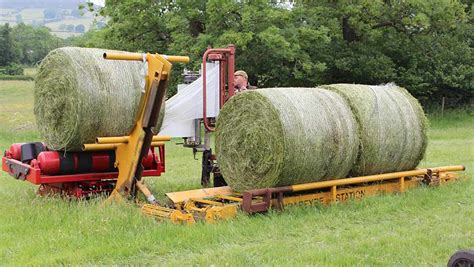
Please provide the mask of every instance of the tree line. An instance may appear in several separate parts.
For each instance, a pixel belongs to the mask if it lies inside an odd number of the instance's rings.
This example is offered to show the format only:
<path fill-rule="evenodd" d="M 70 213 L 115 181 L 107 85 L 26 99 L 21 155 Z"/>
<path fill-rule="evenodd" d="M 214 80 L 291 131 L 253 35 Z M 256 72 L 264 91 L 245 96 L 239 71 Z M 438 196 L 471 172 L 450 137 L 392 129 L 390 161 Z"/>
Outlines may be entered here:
<path fill-rule="evenodd" d="M 65 41 L 51 34 L 50 29 L 43 27 L 35 27 L 21 23 L 13 27 L 8 24 L 0 25 L 0 67 L 5 68 L 5 74 L 14 75 L 23 74 L 23 70 L 20 65 L 34 65 L 40 62 L 51 50 L 65 45 Z"/>
<path fill-rule="evenodd" d="M 198 69 L 202 55 L 208 46 L 222 47 L 232 43 L 237 47 L 236 68 L 247 70 L 251 83 L 259 87 L 286 86 L 302 86 L 311 87 L 322 84 L 345 83 L 379 84 L 393 82 L 405 87 L 418 98 L 458 97 L 470 102 L 474 91 L 473 25 L 474 15 L 472 0 L 440 0 L 436 1 L 410 0 L 339 1 L 335 0 L 291 1 L 268 1 L 260 0 L 248 1 L 198 0 L 194 1 L 180 0 L 157 1 L 151 0 L 131 0 L 127 1 L 109 0 L 102 9 L 91 5 L 83 7 L 91 9 L 98 16 L 107 16 L 107 24 L 102 28 L 71 39 L 68 44 L 90 47 L 98 47 L 132 51 L 147 51 L 168 54 L 189 55 L 192 59 L 191 68 Z M 175 66 L 176 74 L 182 66 Z"/>
<path fill-rule="evenodd" d="M 197 69 L 202 54 L 208 46 L 219 47 L 232 43 L 237 47 L 237 68 L 247 70 L 252 83 L 260 87 L 283 86 L 310 86 L 333 83 L 352 83 L 375 84 L 394 82 L 405 87 L 418 97 L 425 98 L 445 96 L 462 97 L 468 101 L 474 92 L 473 42 L 474 30 L 473 26 L 474 14 L 472 1 L 440 0 L 436 1 L 414 0 L 402 1 L 392 0 L 358 1 L 317 0 L 313 1 L 236 1 L 206 0 L 188 1 L 181 0 L 169 1 L 108 1 L 105 7 L 95 11 L 97 15 L 108 16 L 107 26 L 101 32 L 96 32 L 92 42 L 84 40 L 85 45 L 127 50 L 154 51 L 171 54 L 190 55 Z"/>

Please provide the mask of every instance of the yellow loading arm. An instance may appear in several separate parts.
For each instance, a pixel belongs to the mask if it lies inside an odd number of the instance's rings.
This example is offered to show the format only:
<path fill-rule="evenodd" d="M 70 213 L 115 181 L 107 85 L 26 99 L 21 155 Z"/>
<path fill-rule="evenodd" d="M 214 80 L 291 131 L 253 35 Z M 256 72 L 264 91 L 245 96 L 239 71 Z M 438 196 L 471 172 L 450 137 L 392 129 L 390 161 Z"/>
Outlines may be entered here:
<path fill-rule="evenodd" d="M 97 138 L 96 144 L 88 144 L 84 145 L 84 150 L 98 150 L 115 148 L 116 160 L 115 165 L 118 169 L 119 175 L 114 189 L 107 201 L 120 200 L 124 198 L 136 198 L 137 186 L 143 192 L 149 192 L 141 181 L 143 170 L 141 163 L 143 158 L 147 155 L 149 148 L 160 144 L 159 141 L 165 141 L 171 139 L 168 137 L 155 138 L 152 129 L 156 125 L 162 102 L 164 98 L 172 67 L 171 62 L 185 63 L 189 63 L 189 57 L 181 56 L 169 56 L 156 54 L 124 53 L 104 53 L 104 59 L 111 60 L 120 60 L 139 61 L 145 64 L 147 71 L 145 78 L 145 87 L 140 101 L 138 113 L 135 125 L 129 135 L 124 137 Z"/>

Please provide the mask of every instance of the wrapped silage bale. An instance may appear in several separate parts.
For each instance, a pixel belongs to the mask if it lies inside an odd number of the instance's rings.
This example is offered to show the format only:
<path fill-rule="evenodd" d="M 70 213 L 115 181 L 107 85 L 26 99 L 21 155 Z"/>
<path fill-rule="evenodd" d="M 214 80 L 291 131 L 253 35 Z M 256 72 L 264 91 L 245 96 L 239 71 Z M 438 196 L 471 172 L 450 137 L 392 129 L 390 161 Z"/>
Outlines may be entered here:
<path fill-rule="evenodd" d="M 359 139 L 356 122 L 347 101 L 339 95 L 328 90 L 309 88 L 272 88 L 247 91 L 236 95 L 225 104 L 218 117 L 216 128 L 216 153 L 220 169 L 225 179 L 232 188 L 239 191 L 248 189 L 287 185 L 344 177 L 349 173 L 356 159 L 359 145 Z"/>
<path fill-rule="evenodd" d="M 111 50 L 71 47 L 64 47 L 52 51 L 42 60 L 35 82 L 35 95 L 34 111 L 39 132 L 50 149 L 59 150 L 80 150 L 82 145 L 86 143 L 93 143 L 96 137 L 117 136 L 128 135 L 134 125 L 138 110 L 140 99 L 144 88 L 143 63 L 133 61 L 107 60 L 103 59 L 103 53 Z"/>

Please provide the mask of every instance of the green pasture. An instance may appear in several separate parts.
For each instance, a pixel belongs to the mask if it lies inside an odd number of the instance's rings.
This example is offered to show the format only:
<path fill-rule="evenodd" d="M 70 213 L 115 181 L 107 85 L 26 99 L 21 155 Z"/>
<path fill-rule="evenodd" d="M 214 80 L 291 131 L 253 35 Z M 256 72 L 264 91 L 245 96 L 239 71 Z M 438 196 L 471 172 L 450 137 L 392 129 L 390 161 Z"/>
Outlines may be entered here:
<path fill-rule="evenodd" d="M 28 265 L 158 265 L 249 266 L 262 265 L 285 266 L 292 265 L 349 266 L 357 265 L 410 266 L 445 266 L 450 256 L 459 249 L 474 249 L 474 183 L 472 179 L 474 172 L 474 116 L 466 110 L 445 113 L 444 117 L 430 116 L 429 144 L 427 155 L 420 165 L 429 167 L 457 164 L 464 164 L 467 168 L 460 181 L 437 188 L 417 188 L 400 195 L 384 195 L 325 207 L 315 206 L 296 206 L 287 208 L 285 212 L 251 216 L 240 214 L 237 219 L 209 225 L 199 223 L 192 226 L 174 225 L 144 217 L 133 204 L 100 207 L 101 199 L 86 201 L 71 201 L 58 198 L 44 198 L 35 195 L 36 187 L 27 182 L 17 181 L 0 171 L 0 265 Z M 0 81 L 0 148 L 3 152 L 13 142 L 38 141 L 33 112 L 33 81 Z M 178 140 L 167 143 L 167 172 L 160 177 L 147 178 L 146 181 L 158 196 L 166 192 L 199 188 L 200 161 L 194 160 L 191 151 L 175 144 Z"/>
<path fill-rule="evenodd" d="M 17 24 L 16 16 L 21 15 L 22 20 L 25 24 L 40 23 L 44 22 L 44 8 L 34 8 L 18 10 L 12 9 L 5 9 L 0 8 L 0 24 L 9 23 L 11 27 Z M 44 23 L 44 26 L 50 28 L 53 33 L 57 36 L 61 38 L 66 38 L 72 36 L 78 36 L 83 34 L 81 33 L 71 32 L 67 32 L 63 30 L 60 30 L 60 26 L 64 24 L 68 25 L 71 24 L 75 26 L 83 23 L 86 33 L 92 25 L 94 21 L 94 16 L 90 13 L 86 12 L 84 15 L 78 18 L 69 16 L 65 18 L 58 21 L 51 21 Z M 59 9 L 59 12 L 67 12 L 68 14 L 73 10 L 69 9 Z"/>

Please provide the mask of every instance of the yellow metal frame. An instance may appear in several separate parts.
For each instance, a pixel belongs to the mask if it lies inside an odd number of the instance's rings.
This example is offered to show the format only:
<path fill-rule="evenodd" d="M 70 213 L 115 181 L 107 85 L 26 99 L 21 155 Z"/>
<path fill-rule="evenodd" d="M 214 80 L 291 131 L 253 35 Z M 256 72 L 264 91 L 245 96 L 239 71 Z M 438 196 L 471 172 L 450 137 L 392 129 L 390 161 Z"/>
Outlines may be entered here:
<path fill-rule="evenodd" d="M 438 186 L 457 179 L 459 175 L 454 171 L 463 171 L 465 166 L 449 166 L 383 174 L 325 181 L 284 187 L 288 190 L 282 198 L 272 196 L 270 207 L 281 209 L 285 206 L 300 204 L 321 204 L 325 205 L 352 200 L 359 200 L 366 197 L 382 193 L 404 192 L 408 189 L 425 184 L 429 186 Z M 203 221 L 209 223 L 213 223 L 219 220 L 232 218 L 236 216 L 244 201 L 243 194 L 235 192 L 229 187 L 219 187 L 177 192 L 167 194 L 174 208 L 170 209 L 153 211 L 156 205 L 146 204 L 142 207 L 142 211 L 147 215 L 163 220 L 169 219 L 174 223 L 182 223 L 191 224 L 197 221 Z M 252 203 L 262 203 L 263 197 L 257 196 L 251 199 Z M 175 214 L 171 220 L 171 214 Z"/>
<path fill-rule="evenodd" d="M 122 136 L 120 137 L 100 137 L 96 138 L 96 143 L 99 144 L 115 144 L 128 143 L 129 137 L 130 136 Z M 171 140 L 171 136 L 153 136 L 152 141 L 152 142 L 169 141 Z"/>
<path fill-rule="evenodd" d="M 142 208 L 142 213 L 148 216 L 151 216 L 159 220 L 167 220 L 173 223 L 180 223 L 191 224 L 195 223 L 195 221 L 193 215 L 189 213 L 184 213 L 181 211 L 177 210 L 150 204 L 145 204 Z"/>
<path fill-rule="evenodd" d="M 167 141 L 172 138 L 168 136 L 154 136 L 149 144 L 144 144 L 146 134 L 144 127 L 147 106 L 150 101 L 152 90 L 157 90 L 155 95 L 158 96 L 166 90 L 172 67 L 171 62 L 185 63 L 189 63 L 189 57 L 183 56 L 169 56 L 156 54 L 124 53 L 104 53 L 104 59 L 111 60 L 121 60 L 140 61 L 145 63 L 147 68 L 147 73 L 145 77 L 145 87 L 141 97 L 135 125 L 128 136 L 110 137 L 98 137 L 95 144 L 85 144 L 82 149 L 86 151 L 103 150 L 115 150 L 116 157 L 115 166 L 118 170 L 118 178 L 114 189 L 106 202 L 110 202 L 114 200 L 121 200 L 125 197 L 131 196 L 135 173 L 140 160 L 140 155 L 144 145 L 154 147 L 163 145 L 163 141 Z M 140 183 L 138 187 L 141 191 L 150 193 L 144 184 Z"/>
<path fill-rule="evenodd" d="M 109 150 L 113 150 L 119 147 L 119 146 L 124 143 L 113 143 L 107 144 L 84 144 L 82 149 L 84 150 L 82 151 L 98 151 Z M 153 142 L 149 145 L 152 147 L 156 147 L 164 145 L 164 142 Z"/>
<path fill-rule="evenodd" d="M 322 182 L 320 184 L 311 186 L 308 190 L 323 189 L 321 192 L 296 195 L 284 197 L 283 202 L 284 206 L 302 203 L 319 203 L 325 205 L 333 203 L 343 202 L 349 200 L 360 200 L 366 197 L 384 193 L 402 193 L 409 189 L 420 186 L 427 173 L 423 170 L 410 171 L 415 174 L 409 175 L 397 176 L 396 173 L 387 174 L 383 174 L 379 176 L 369 176 L 336 180 L 332 183 Z M 437 186 L 458 178 L 458 174 L 452 171 L 461 171 L 465 169 L 460 166 L 456 166 L 449 171 L 434 172 L 429 186 Z M 297 187 L 297 192 L 305 191 L 301 187 Z M 272 207 L 277 205 L 276 200 L 272 200 Z"/>

